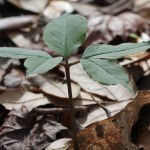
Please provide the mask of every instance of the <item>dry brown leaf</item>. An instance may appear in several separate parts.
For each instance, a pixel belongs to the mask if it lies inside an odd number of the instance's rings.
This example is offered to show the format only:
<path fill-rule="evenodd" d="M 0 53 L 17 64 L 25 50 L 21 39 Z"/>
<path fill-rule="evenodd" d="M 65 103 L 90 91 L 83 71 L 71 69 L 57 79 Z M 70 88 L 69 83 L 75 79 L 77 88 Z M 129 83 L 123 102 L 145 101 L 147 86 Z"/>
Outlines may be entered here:
<path fill-rule="evenodd" d="M 150 7 L 150 1 L 148 0 L 141 0 L 143 1 L 139 0 L 134 0 L 134 9 L 136 12 L 139 11 L 137 12 L 142 11 L 147 9 L 148 13 L 149 11 L 148 10 Z"/>
<path fill-rule="evenodd" d="M 80 93 L 77 99 L 78 101 L 78 98 L 80 102 L 81 100 L 82 105 L 86 105 L 95 104 L 96 102 L 95 101 L 99 102 L 99 103 L 103 103 L 103 99 L 95 95 L 91 95 L 90 93 L 84 91 L 80 91 Z M 95 100 L 94 102 L 93 99 Z M 109 104 L 109 101 L 108 102 Z"/>
<path fill-rule="evenodd" d="M 38 13 L 42 12 L 48 2 L 48 0 L 41 0 L 43 1 L 39 0 L 8 0 L 9 2 L 20 8 L 31 11 L 37 13 Z"/>
<path fill-rule="evenodd" d="M 94 108 L 89 112 L 89 113 L 82 117 L 78 119 L 77 119 L 79 124 L 83 127 L 85 128 L 86 127 L 94 123 L 108 118 L 108 117 L 105 110 L 99 106 L 98 106 Z M 111 114 L 111 116 L 113 116 L 119 112 L 130 102 L 132 101 L 130 100 L 125 100 L 127 101 L 123 101 L 121 102 L 108 105 L 105 106 L 105 108 L 109 110 Z"/>
<path fill-rule="evenodd" d="M 4 76 L 3 81 L 4 85 L 11 88 L 18 87 L 26 83 L 27 83 L 27 81 L 25 77 L 24 73 L 19 70 L 15 69 L 12 69 L 9 73 Z"/>
<path fill-rule="evenodd" d="M 137 14 L 138 14 L 144 18 L 150 23 L 150 14 L 149 16 L 150 12 L 150 0 L 141 0 L 143 1 L 139 0 L 134 0 L 134 6 L 133 11 Z"/>
<path fill-rule="evenodd" d="M 67 128 L 63 126 L 59 123 L 55 121 L 53 116 L 51 115 L 38 116 L 34 117 L 32 115 L 27 109 L 26 107 L 22 107 L 21 110 L 11 110 L 0 129 L 0 149 L 4 149 L 19 150 L 31 149 L 36 150 L 34 149 L 40 150 L 44 149 L 46 147 L 52 142 L 60 138 L 60 137 L 64 138 L 68 136 L 68 132 Z"/>
<path fill-rule="evenodd" d="M 57 149 L 62 150 L 66 150 L 70 145 L 71 138 L 61 138 L 63 139 L 58 139 L 60 140 L 55 141 L 49 145 L 49 146 L 44 149 L 46 150 L 59 150 Z"/>
<path fill-rule="evenodd" d="M 141 148 L 145 150 L 149 150 L 150 146 L 149 140 L 150 136 L 149 132 L 150 124 L 150 119 L 149 121 L 150 115 L 150 91 L 141 91 L 133 101 L 126 106 L 124 110 L 112 117 L 106 120 L 102 121 L 99 122 L 92 125 L 79 133 L 78 138 L 80 149 L 84 149 L 89 150 L 93 149 L 100 150 L 121 150 L 125 149 L 134 150 L 138 150 Z M 72 150 L 73 148 L 73 144 L 69 149 Z"/>
<path fill-rule="evenodd" d="M 47 94 L 55 96 L 59 98 L 68 98 L 68 94 L 67 83 L 58 82 L 51 80 L 49 80 L 40 75 L 36 75 L 36 76 L 30 78 L 30 82 L 34 85 L 38 87 L 41 91 Z M 79 94 L 80 90 L 80 86 L 76 85 L 78 84 L 72 83 L 71 82 L 72 88 L 72 94 L 73 98 L 77 98 Z"/>
<path fill-rule="evenodd" d="M 1 94 L 0 95 L 0 102 L 3 106 L 7 107 L 5 108 L 10 110 L 14 109 L 18 109 L 22 107 L 23 106 L 25 106 L 29 109 L 27 110 L 31 110 L 36 107 L 39 106 L 47 104 L 51 103 L 50 102 L 43 94 L 36 94 L 26 90 L 26 89 L 19 87 L 21 88 L 13 89 L 9 89 L 4 92 Z"/>
<path fill-rule="evenodd" d="M 51 0 L 48 5 L 43 12 L 44 16 L 45 16 L 51 19 L 54 18 L 59 17 L 62 13 L 67 12 L 65 13 L 69 13 L 73 12 L 73 8 L 72 7 L 69 3 L 70 2 L 67 2 L 64 0 L 55 1 L 57 0 Z"/>
<path fill-rule="evenodd" d="M 0 64 L 1 68 L 5 70 L 9 68 L 10 66 L 11 65 L 20 66 L 20 61 L 17 59 L 1 58 L 0 59 Z"/>
<path fill-rule="evenodd" d="M 84 16 L 88 16 L 94 13 L 98 12 L 99 8 L 99 7 L 94 5 L 82 3 L 74 2 L 70 2 L 70 3 L 74 9 L 82 15 Z"/>
<path fill-rule="evenodd" d="M 2 81 L 3 77 L 4 73 L 5 75 L 5 70 L 0 68 L 0 83 Z"/>
<path fill-rule="evenodd" d="M 148 23 L 145 19 L 138 15 L 130 12 L 125 12 L 127 13 L 123 13 L 117 16 L 107 15 L 97 14 L 99 15 L 92 15 L 89 17 L 88 24 L 89 31 L 88 32 L 87 40 L 85 46 L 89 45 L 92 43 L 108 43 L 112 41 L 116 36 L 118 36 L 122 37 L 123 40 L 127 38 L 131 33 L 147 31 L 148 27 Z"/>
<path fill-rule="evenodd" d="M 17 31 L 13 32 L 8 32 L 6 33 L 9 38 L 10 38 L 12 42 L 16 44 L 18 47 L 29 48 L 31 47 L 32 43 L 29 39 L 24 36 L 21 32 Z"/>

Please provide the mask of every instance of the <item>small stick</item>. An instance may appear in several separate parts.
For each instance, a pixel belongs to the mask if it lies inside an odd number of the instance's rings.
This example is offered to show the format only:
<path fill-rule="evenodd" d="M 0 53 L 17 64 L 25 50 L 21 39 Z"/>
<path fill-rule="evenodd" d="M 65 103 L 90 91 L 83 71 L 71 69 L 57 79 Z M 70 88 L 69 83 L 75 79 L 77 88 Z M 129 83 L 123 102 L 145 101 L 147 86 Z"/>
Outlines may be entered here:
<path fill-rule="evenodd" d="M 105 111 L 108 118 L 111 117 L 111 112 L 106 108 L 97 101 L 95 99 L 91 93 L 91 95 L 92 99 Z"/>
<path fill-rule="evenodd" d="M 34 108 L 32 112 L 35 114 L 45 115 L 48 114 L 60 114 L 65 112 L 71 109 L 68 108 L 35 108 L 35 110 Z M 84 106 L 76 106 L 75 109 L 75 111 L 84 111 L 88 109 L 88 107 Z"/>

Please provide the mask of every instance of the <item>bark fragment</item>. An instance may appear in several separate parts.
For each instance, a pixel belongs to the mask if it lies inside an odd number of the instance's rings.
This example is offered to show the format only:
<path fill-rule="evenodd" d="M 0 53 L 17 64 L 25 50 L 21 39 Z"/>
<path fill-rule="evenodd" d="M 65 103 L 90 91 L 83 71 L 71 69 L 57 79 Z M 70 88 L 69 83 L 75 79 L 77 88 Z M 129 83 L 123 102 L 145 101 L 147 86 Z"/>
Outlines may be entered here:
<path fill-rule="evenodd" d="M 136 139 L 133 140 L 133 134 L 136 130 L 135 131 L 134 126 L 138 126 L 138 129 L 139 133 L 142 133 L 143 129 L 142 127 L 148 126 L 147 127 L 149 130 L 150 118 L 150 91 L 140 91 L 134 100 L 126 106 L 124 110 L 112 117 L 106 120 L 101 121 L 90 126 L 78 134 L 78 139 L 80 147 L 81 150 L 138 150 L 141 146 L 145 149 L 147 149 L 148 148 L 150 144 L 148 142 L 144 142 L 140 139 L 145 136 L 146 138 L 150 136 L 145 135 L 141 134 L 137 134 Z M 72 144 L 69 149 L 70 150 L 74 149 L 73 148 Z M 144 126 L 139 126 L 139 124 L 141 125 L 142 124 Z M 149 139 L 146 140 L 149 141 Z M 140 115 L 143 114 L 145 115 Z"/>

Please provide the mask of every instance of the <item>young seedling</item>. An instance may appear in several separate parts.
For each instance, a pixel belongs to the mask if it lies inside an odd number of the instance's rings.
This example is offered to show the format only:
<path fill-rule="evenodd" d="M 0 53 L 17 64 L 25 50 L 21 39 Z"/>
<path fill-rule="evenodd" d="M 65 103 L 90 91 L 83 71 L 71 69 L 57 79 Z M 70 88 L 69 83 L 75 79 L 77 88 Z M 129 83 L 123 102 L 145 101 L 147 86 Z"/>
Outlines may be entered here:
<path fill-rule="evenodd" d="M 129 85 L 129 81 L 128 76 L 120 65 L 115 62 L 115 59 L 128 55 L 141 52 L 150 48 L 150 42 L 145 42 L 136 44 L 132 43 L 126 43 L 115 46 L 108 45 L 104 44 L 95 44 L 90 46 L 86 48 L 83 54 L 81 59 L 77 62 L 69 63 L 68 60 L 72 53 L 76 52 L 78 47 L 82 45 L 85 40 L 87 27 L 86 19 L 84 17 L 77 15 L 68 15 L 66 14 L 51 22 L 45 27 L 43 39 L 50 49 L 58 53 L 61 57 L 56 57 L 54 58 L 47 53 L 43 51 L 39 50 L 29 50 L 21 48 L 14 48 L 0 47 L 0 57 L 20 59 L 25 59 L 24 65 L 27 69 L 27 75 L 32 74 L 41 74 L 46 72 L 52 69 L 63 61 L 63 66 L 65 67 L 67 84 L 68 88 L 68 97 L 70 105 L 71 114 L 72 122 L 72 131 L 74 146 L 74 150 L 79 150 L 79 146 L 77 140 L 76 128 L 76 124 L 74 110 L 72 95 L 71 83 L 70 74 L 70 66 L 80 62 L 88 75 L 93 79 L 103 84 L 108 85 L 121 84 L 131 91 L 132 91 L 132 87 Z"/>

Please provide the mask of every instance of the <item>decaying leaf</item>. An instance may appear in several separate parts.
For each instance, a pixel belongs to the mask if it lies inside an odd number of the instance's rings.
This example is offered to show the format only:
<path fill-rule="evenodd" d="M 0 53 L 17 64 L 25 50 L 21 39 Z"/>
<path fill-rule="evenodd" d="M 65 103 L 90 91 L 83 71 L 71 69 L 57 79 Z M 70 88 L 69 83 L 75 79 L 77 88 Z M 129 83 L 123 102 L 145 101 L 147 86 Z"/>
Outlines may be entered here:
<path fill-rule="evenodd" d="M 75 10 L 79 12 L 79 14 L 80 14 L 84 16 L 88 16 L 92 14 L 93 13 L 98 12 L 99 8 L 98 6 L 87 4 L 83 3 L 79 3 L 71 2 L 70 3 Z"/>
<path fill-rule="evenodd" d="M 24 85 L 22 84 L 27 83 L 27 79 L 26 81 L 25 76 L 20 70 L 14 69 L 12 69 L 10 73 L 6 74 L 3 79 L 3 81 L 4 85 L 11 88 L 18 87 L 21 85 Z"/>
<path fill-rule="evenodd" d="M 121 150 L 125 149 L 134 150 L 139 150 L 142 146 L 145 150 L 149 150 L 150 146 L 150 143 L 148 142 L 150 137 L 148 133 L 149 133 L 150 123 L 150 91 L 141 91 L 133 101 L 126 106 L 124 110 L 117 114 L 115 116 L 103 121 L 96 123 L 84 130 L 79 133 L 78 138 L 80 149 L 92 150 L 90 149 L 106 150 L 110 149 L 111 150 Z M 68 149 L 73 149 L 72 146 Z"/>
<path fill-rule="evenodd" d="M 32 44 L 32 42 L 22 34 L 20 33 L 22 32 L 16 31 L 14 32 L 8 32 L 6 33 L 9 38 L 10 38 L 13 43 L 14 43 L 19 47 L 30 48 Z"/>
<path fill-rule="evenodd" d="M 36 94 L 26 90 L 26 89 L 19 87 L 21 88 L 13 89 L 9 89 L 7 90 L 1 94 L 0 95 L 0 103 L 8 109 L 10 110 L 14 109 L 18 109 L 22 107 L 20 106 L 25 106 L 29 109 L 27 110 L 31 110 L 36 107 L 42 105 L 48 104 L 51 102 L 42 94 Z"/>
<path fill-rule="evenodd" d="M 103 103 L 103 98 L 97 95 L 93 94 L 91 94 L 82 90 L 81 90 L 79 95 L 76 100 L 77 101 L 74 101 L 75 104 L 80 105 L 89 105 L 97 103 L 95 102 L 102 103 Z M 114 102 L 114 99 L 113 101 L 109 100 L 111 101 L 108 100 L 106 103 L 108 102 L 109 103 Z M 94 101 L 93 99 L 94 97 Z"/>
<path fill-rule="evenodd" d="M 60 138 L 61 137 L 66 137 L 68 134 L 67 128 L 56 122 L 51 115 L 40 116 L 36 116 L 36 118 L 33 118 L 29 112 L 26 107 L 23 107 L 19 110 L 12 110 L 8 115 L 5 121 L 1 127 L 0 130 L 0 149 L 5 149 L 3 148 L 20 150 L 27 149 L 43 149 L 49 145 L 52 142 Z"/>
<path fill-rule="evenodd" d="M 30 78 L 30 82 L 35 86 L 37 87 L 42 91 L 47 94 L 55 96 L 61 98 L 68 98 L 68 94 L 67 83 L 57 82 L 50 80 L 47 79 L 42 76 L 38 75 L 35 76 Z M 77 97 L 79 94 L 80 90 L 80 86 L 76 85 L 78 84 L 72 83 L 72 89 L 73 93 L 72 93 L 73 98 L 77 98 Z"/>
<path fill-rule="evenodd" d="M 138 0 L 134 0 L 134 9 L 133 7 L 134 12 L 138 13 L 139 15 L 143 17 L 149 21 L 150 21 L 150 15 L 149 17 L 150 11 L 150 1 L 148 0 L 141 0 L 143 1 Z"/>
<path fill-rule="evenodd" d="M 2 81 L 3 77 L 4 73 L 5 75 L 5 70 L 0 68 L 0 83 Z"/>
<path fill-rule="evenodd" d="M 148 29 L 148 25 L 145 19 L 136 14 L 131 13 L 129 12 L 125 12 L 127 13 L 123 13 L 117 16 L 107 15 L 97 15 L 89 17 L 88 25 L 89 29 L 88 35 L 87 37 L 86 46 L 91 44 L 92 43 L 108 43 L 112 41 L 116 36 L 119 36 L 123 38 L 121 39 L 125 39 L 132 33 L 141 32 Z"/>
<path fill-rule="evenodd" d="M 96 106 L 96 107 L 92 109 L 89 113 L 82 117 L 78 119 L 77 119 L 79 124 L 84 128 L 94 123 L 108 118 L 106 111 L 101 107 L 100 106 Z M 112 104 L 106 105 L 105 108 L 110 111 L 111 116 L 113 116 L 119 112 L 130 102 L 132 101 L 130 100 L 125 100 L 127 101 L 123 101 Z"/>
<path fill-rule="evenodd" d="M 54 142 L 44 149 L 47 150 L 65 150 L 69 147 L 71 139 L 69 138 L 62 138 L 64 139 L 60 139 Z"/>
<path fill-rule="evenodd" d="M 59 16 L 63 13 L 65 13 L 63 12 L 69 13 L 73 12 L 73 8 L 72 7 L 69 3 L 69 2 L 62 0 L 57 1 L 55 0 L 51 0 L 48 5 L 44 10 L 43 12 L 44 16 L 45 16 L 51 19 L 54 18 L 58 17 Z"/>
<path fill-rule="evenodd" d="M 29 15 L 27 16 L 12 17 L 11 17 L 0 19 L 0 30 L 5 30 L 14 29 L 18 29 L 20 27 L 26 26 L 26 25 L 37 22 L 38 18 L 39 17 L 35 16 L 31 15 L 33 16 Z"/>
<path fill-rule="evenodd" d="M 20 8 L 31 11 L 37 13 L 38 13 L 42 12 L 48 2 L 48 0 L 41 0 L 43 1 L 39 0 L 28 0 L 30 1 L 26 0 L 28 1 L 20 0 L 8 0 L 9 2 Z"/>
<path fill-rule="evenodd" d="M 11 64 L 12 65 L 19 66 L 20 65 L 20 61 L 17 59 L 1 58 L 0 59 L 0 65 L 3 70 L 5 70 L 9 68 Z"/>

